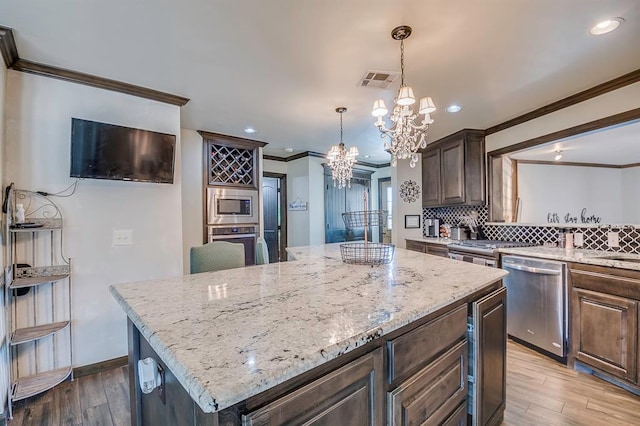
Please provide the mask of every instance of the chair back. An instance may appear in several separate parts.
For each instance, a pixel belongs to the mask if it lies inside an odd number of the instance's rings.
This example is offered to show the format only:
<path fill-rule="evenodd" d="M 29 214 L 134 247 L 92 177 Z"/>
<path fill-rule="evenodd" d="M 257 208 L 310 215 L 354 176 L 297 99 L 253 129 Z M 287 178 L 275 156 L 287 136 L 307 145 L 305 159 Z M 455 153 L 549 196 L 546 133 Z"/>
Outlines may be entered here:
<path fill-rule="evenodd" d="M 212 271 L 216 271 L 241 267 L 245 267 L 245 260 L 244 245 L 241 243 L 232 243 L 224 241 L 215 241 L 199 247 L 192 247 L 190 250 L 190 274 Z"/>
<path fill-rule="evenodd" d="M 267 244 L 263 237 L 259 237 L 256 242 L 256 265 L 267 264 L 269 263 L 269 256 Z"/>

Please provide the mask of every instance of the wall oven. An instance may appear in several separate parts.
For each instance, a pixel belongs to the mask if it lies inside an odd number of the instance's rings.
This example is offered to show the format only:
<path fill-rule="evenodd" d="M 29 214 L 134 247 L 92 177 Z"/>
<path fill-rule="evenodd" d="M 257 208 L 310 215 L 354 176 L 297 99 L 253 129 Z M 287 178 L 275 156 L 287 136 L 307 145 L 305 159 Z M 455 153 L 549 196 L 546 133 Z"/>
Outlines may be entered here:
<path fill-rule="evenodd" d="M 208 225 L 227 225 L 250 224 L 257 224 L 259 221 L 258 214 L 258 191 L 254 190 L 223 188 L 207 188 L 207 221 Z"/>
<path fill-rule="evenodd" d="M 225 241 L 233 243 L 240 243 L 244 245 L 245 261 L 246 266 L 255 265 L 256 228 L 253 226 L 240 226 L 238 227 L 208 227 L 208 242 L 221 241 Z"/>

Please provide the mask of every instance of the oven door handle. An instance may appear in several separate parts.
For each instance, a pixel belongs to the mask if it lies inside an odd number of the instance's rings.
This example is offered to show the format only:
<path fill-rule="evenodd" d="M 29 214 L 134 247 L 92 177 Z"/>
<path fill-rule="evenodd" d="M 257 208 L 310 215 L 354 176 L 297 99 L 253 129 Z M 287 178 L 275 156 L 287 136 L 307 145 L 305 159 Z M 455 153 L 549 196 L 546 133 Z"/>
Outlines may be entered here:
<path fill-rule="evenodd" d="M 222 239 L 226 239 L 247 238 L 252 238 L 256 236 L 256 235 L 257 234 L 254 233 L 250 234 L 237 234 L 217 235 L 210 235 L 210 239 L 213 240 Z"/>
<path fill-rule="evenodd" d="M 541 268 L 529 267 L 521 265 L 508 263 L 507 264 L 503 263 L 503 269 L 511 269 L 538 274 L 551 275 L 561 275 L 562 271 L 558 270 L 547 269 Z"/>

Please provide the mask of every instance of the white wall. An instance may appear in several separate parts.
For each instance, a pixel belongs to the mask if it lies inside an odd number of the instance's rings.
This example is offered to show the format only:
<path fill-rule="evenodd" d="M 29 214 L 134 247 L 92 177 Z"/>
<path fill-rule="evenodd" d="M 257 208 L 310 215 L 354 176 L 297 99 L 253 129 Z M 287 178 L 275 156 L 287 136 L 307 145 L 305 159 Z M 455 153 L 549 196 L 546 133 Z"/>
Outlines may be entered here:
<path fill-rule="evenodd" d="M 309 189 L 309 176 L 310 170 L 309 157 L 305 157 L 291 162 L 287 162 L 287 203 L 291 203 L 298 199 L 302 202 L 308 202 L 308 209 L 318 208 L 317 204 L 314 206 L 310 199 Z M 309 210 L 303 211 L 293 211 L 287 210 L 287 229 L 288 239 L 287 246 L 293 247 L 310 245 L 310 214 Z M 324 201 L 321 208 L 324 209 Z"/>
<path fill-rule="evenodd" d="M 622 222 L 630 224 L 640 224 L 640 167 L 622 169 L 622 195 L 623 215 Z"/>
<path fill-rule="evenodd" d="M 174 185 L 86 179 L 81 182 L 75 195 L 68 198 L 53 198 L 64 214 L 65 253 L 72 258 L 74 365 L 81 366 L 125 355 L 127 351 L 126 315 L 109 293 L 109 284 L 181 275 L 183 270 L 181 197 L 180 108 L 127 95 L 19 72 L 9 71 L 7 88 L 6 125 L 5 177 L 19 188 L 46 191 L 52 193 L 62 190 L 74 181 L 69 175 L 71 117 L 75 117 L 174 134 L 177 138 Z M 111 247 L 112 232 L 117 229 L 133 229 L 133 247 Z"/>
<path fill-rule="evenodd" d="M 488 152 L 541 136 L 589 122 L 640 107 L 640 82 L 638 82 L 607 93 L 577 104 L 521 124 L 487 136 L 485 140 L 486 150 Z"/>
<path fill-rule="evenodd" d="M 204 240 L 203 231 L 203 213 L 204 203 L 203 180 L 204 154 L 202 136 L 194 130 L 181 129 L 180 133 L 181 145 L 182 173 L 181 181 L 182 201 L 182 225 L 183 247 L 183 274 L 188 274 L 190 270 L 189 253 L 191 247 L 202 245 Z"/>
<path fill-rule="evenodd" d="M 398 248 L 406 248 L 406 238 L 423 238 L 422 227 L 418 229 L 405 229 L 404 224 L 405 215 L 420 215 L 420 224 L 422 225 L 422 174 L 421 157 L 413 169 L 411 168 L 408 160 L 399 160 L 396 168 L 391 167 L 391 179 L 393 191 L 393 206 L 392 218 L 393 222 L 392 241 Z M 401 184 L 409 180 L 414 180 L 421 188 L 420 194 L 417 200 L 411 203 L 407 203 L 401 199 L 399 193 Z"/>
<path fill-rule="evenodd" d="M 625 222 L 622 201 L 622 169 L 595 167 L 570 166 L 539 164 L 524 164 L 518 163 L 518 196 L 521 201 L 521 210 L 519 222 L 530 223 L 546 223 L 548 212 L 557 213 L 560 219 L 560 223 L 565 223 L 565 217 L 567 213 L 578 219 L 577 223 L 581 223 L 581 212 L 583 208 L 587 208 L 587 216 L 595 215 L 602 218 L 602 223 L 614 223 L 619 224 Z"/>

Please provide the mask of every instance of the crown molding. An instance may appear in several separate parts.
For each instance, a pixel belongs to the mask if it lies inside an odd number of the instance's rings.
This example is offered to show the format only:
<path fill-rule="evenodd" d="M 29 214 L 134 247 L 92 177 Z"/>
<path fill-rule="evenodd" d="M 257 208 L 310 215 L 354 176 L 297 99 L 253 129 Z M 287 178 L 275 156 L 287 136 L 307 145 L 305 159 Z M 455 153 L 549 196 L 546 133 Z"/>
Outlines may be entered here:
<path fill-rule="evenodd" d="M 9 70 L 13 65 L 19 58 L 17 48 L 13 34 L 12 29 L 10 28 L 0 26 L 0 53 L 2 56 L 6 66 Z"/>
<path fill-rule="evenodd" d="M 635 163 L 619 165 L 614 164 L 594 163 L 572 162 L 551 161 L 541 160 L 524 160 L 514 159 L 513 161 L 518 164 L 544 165 L 555 166 L 567 166 L 586 167 L 605 168 L 618 169 L 622 169 L 636 167 L 640 166 L 640 163 Z"/>
<path fill-rule="evenodd" d="M 570 96 L 529 112 L 486 129 L 485 134 L 489 135 L 523 123 L 585 101 L 587 100 L 640 81 L 640 69 L 629 73 Z"/>
<path fill-rule="evenodd" d="M 189 98 L 179 96 L 140 86 L 75 71 L 38 63 L 23 59 L 19 57 L 12 29 L 5 27 L 0 27 L 0 52 L 8 69 L 56 79 L 122 93 L 178 106 L 184 106 L 189 100 Z"/>
<path fill-rule="evenodd" d="M 324 154 L 311 151 L 306 151 L 287 157 L 282 157 L 266 154 L 263 155 L 263 159 L 266 160 L 286 162 L 294 161 L 306 157 L 325 158 L 327 157 Z M 391 163 L 381 163 L 381 164 L 366 162 L 358 160 L 354 166 L 363 166 L 373 168 L 380 168 L 389 167 Z"/>

